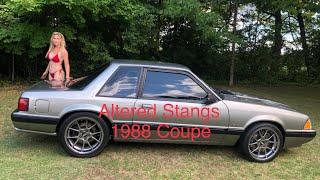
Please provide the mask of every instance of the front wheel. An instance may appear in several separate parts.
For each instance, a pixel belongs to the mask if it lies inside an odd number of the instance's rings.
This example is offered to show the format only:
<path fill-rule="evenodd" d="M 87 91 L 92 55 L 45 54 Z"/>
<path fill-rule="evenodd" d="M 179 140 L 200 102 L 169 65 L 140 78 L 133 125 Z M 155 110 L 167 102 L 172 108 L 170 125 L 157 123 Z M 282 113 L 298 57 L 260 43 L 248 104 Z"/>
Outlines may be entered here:
<path fill-rule="evenodd" d="M 84 112 L 80 113 L 73 114 L 66 118 L 64 122 L 62 123 L 58 133 L 59 139 L 62 145 L 66 152 L 73 156 L 80 157 L 92 157 L 97 155 L 102 152 L 109 140 L 109 132 L 110 134 L 109 128 L 106 122 L 101 118 L 99 118 L 96 114 Z"/>
<path fill-rule="evenodd" d="M 268 123 L 262 123 L 253 126 L 247 130 L 243 136 L 241 137 L 240 144 L 241 151 L 246 155 L 249 160 L 259 162 L 267 162 L 273 160 L 279 153 L 283 145 L 283 137 L 281 132 L 275 125 Z"/>

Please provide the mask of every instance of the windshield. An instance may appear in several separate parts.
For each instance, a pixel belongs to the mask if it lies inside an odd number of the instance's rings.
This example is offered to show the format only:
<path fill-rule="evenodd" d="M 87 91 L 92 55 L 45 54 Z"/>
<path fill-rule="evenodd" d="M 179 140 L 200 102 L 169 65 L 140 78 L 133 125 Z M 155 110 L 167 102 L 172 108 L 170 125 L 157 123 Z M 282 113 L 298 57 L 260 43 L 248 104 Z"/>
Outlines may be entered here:
<path fill-rule="evenodd" d="M 110 63 L 109 62 L 94 70 L 87 74 L 89 74 L 89 75 L 78 78 L 71 80 L 69 84 L 66 86 L 70 89 L 81 90 L 83 89 L 103 71 L 108 67 Z"/>

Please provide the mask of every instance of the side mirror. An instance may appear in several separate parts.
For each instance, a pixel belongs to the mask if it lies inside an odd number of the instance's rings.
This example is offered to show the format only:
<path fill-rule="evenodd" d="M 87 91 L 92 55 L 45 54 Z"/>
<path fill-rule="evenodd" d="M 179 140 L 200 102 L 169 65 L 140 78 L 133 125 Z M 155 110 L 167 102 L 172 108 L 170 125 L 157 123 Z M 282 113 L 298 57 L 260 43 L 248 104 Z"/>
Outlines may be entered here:
<path fill-rule="evenodd" d="M 205 99 L 204 104 L 208 105 L 214 103 L 215 101 L 215 99 L 213 95 L 212 94 L 208 94 L 207 98 Z"/>

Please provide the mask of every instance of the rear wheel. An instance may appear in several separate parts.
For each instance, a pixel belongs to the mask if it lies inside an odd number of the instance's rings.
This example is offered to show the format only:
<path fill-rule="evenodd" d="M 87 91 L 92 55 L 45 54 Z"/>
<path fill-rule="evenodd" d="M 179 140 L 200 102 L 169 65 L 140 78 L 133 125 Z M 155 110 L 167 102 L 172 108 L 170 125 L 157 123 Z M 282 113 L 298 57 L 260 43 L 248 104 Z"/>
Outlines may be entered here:
<path fill-rule="evenodd" d="M 267 162 L 273 160 L 279 153 L 283 145 L 283 137 L 281 132 L 275 125 L 268 123 L 262 123 L 255 125 L 248 129 L 242 137 L 241 136 L 240 145 L 241 151 L 246 155 L 249 160 L 259 162 Z"/>
<path fill-rule="evenodd" d="M 73 114 L 66 118 L 62 124 L 59 130 L 59 139 L 62 145 L 66 152 L 73 156 L 80 157 L 92 157 L 97 155 L 102 152 L 109 140 L 110 133 L 109 128 L 107 124 L 103 119 L 98 117 L 97 115 L 92 113 L 83 112 L 74 114 Z"/>

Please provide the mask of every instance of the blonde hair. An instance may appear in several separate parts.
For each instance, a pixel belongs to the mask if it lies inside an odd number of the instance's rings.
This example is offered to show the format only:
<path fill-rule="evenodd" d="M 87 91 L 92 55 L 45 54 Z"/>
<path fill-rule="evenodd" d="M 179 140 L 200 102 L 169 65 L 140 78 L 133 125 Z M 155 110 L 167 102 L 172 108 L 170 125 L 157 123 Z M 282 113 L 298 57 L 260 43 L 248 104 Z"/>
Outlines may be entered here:
<path fill-rule="evenodd" d="M 65 39 L 63 34 L 59 32 L 53 32 L 50 39 L 50 44 L 49 48 L 48 53 L 51 52 L 54 47 L 53 42 L 53 38 L 56 34 L 57 35 L 61 38 L 60 47 L 60 48 L 65 49 L 66 49 L 66 44 Z"/>

